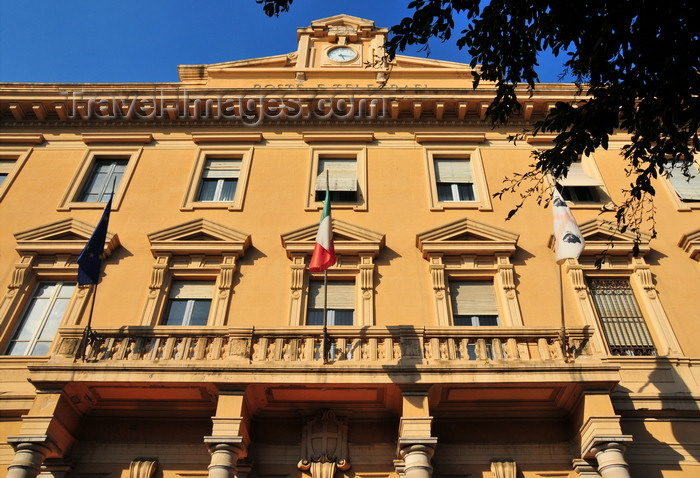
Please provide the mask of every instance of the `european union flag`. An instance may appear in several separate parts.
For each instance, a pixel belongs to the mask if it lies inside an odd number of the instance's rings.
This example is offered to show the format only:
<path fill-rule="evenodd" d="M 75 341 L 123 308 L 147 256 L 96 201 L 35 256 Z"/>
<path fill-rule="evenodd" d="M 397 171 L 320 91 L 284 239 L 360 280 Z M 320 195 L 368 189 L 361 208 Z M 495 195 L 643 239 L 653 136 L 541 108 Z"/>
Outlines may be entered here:
<path fill-rule="evenodd" d="M 78 285 L 94 284 L 98 284 L 101 267 L 101 261 L 105 243 L 112 201 L 110 197 L 99 223 L 77 260 L 79 266 L 78 271 Z"/>

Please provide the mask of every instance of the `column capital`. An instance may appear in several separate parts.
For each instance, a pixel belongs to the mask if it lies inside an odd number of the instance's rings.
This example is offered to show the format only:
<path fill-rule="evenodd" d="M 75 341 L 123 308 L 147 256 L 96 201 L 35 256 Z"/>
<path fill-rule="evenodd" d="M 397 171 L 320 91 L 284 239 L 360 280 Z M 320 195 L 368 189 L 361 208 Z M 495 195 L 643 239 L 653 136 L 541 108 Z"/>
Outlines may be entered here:
<path fill-rule="evenodd" d="M 615 441 L 601 443 L 596 445 L 592 450 L 598 463 L 598 472 L 602 478 L 630 478 L 629 471 L 629 467 L 624 457 L 624 452 L 627 444 Z"/>
<path fill-rule="evenodd" d="M 434 453 L 435 447 L 437 443 L 437 438 L 433 437 L 428 437 L 424 438 L 399 438 L 398 444 L 399 454 L 403 461 L 403 472 L 406 478 L 430 478 L 433 470 L 431 463 L 431 459 Z"/>
<path fill-rule="evenodd" d="M 398 439 L 397 446 L 397 455 L 404 459 L 406 455 L 410 453 L 419 452 L 427 454 L 429 458 L 431 458 L 437 445 L 438 437 L 422 437 L 418 438 L 412 437 L 402 437 Z"/>
<path fill-rule="evenodd" d="M 235 448 L 244 451 L 248 449 L 242 436 L 204 436 L 204 442 L 210 450 L 214 447 L 218 449 L 226 447 Z"/>
<path fill-rule="evenodd" d="M 616 449 L 623 453 L 626 448 L 627 444 L 633 441 L 632 435 L 592 435 L 583 448 L 582 458 L 587 459 L 595 458 L 600 452 L 609 449 Z"/>
<path fill-rule="evenodd" d="M 47 435 L 17 435 L 15 436 L 8 436 L 6 440 L 8 444 L 12 446 L 16 452 L 19 448 L 24 449 L 31 447 L 36 447 L 36 449 L 44 449 L 46 455 L 58 453 L 60 450 L 56 443 Z"/>
<path fill-rule="evenodd" d="M 208 467 L 210 478 L 235 478 L 237 471 L 237 464 L 238 460 L 246 455 L 247 449 L 244 443 L 243 437 L 237 436 L 224 437 L 222 436 L 205 436 L 204 441 L 208 448 L 211 455 L 210 465 Z"/>

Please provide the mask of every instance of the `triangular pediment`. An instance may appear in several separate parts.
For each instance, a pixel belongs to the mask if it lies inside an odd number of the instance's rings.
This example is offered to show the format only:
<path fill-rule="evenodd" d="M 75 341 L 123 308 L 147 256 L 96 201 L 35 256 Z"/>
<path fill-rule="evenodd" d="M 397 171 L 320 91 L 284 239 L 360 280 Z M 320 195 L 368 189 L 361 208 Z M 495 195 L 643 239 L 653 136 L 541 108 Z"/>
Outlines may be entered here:
<path fill-rule="evenodd" d="M 79 254 L 95 230 L 96 225 L 72 218 L 62 220 L 27 230 L 15 234 L 17 245 L 16 249 L 21 253 L 58 254 Z M 114 233 L 108 231 L 105 243 L 105 256 L 109 256 L 113 250 L 120 245 L 118 236 Z"/>
<path fill-rule="evenodd" d="M 582 255 L 585 256 L 591 256 L 603 254 L 610 255 L 628 255 L 635 252 L 635 244 L 637 243 L 638 249 L 638 253 L 643 257 L 650 251 L 649 242 L 651 238 L 650 234 L 641 231 L 639 238 L 635 233 L 628 230 L 621 232 L 617 226 L 617 222 L 607 221 L 598 218 L 579 224 L 579 229 L 586 243 Z M 554 237 L 552 233 L 549 240 L 550 249 L 554 247 Z"/>
<path fill-rule="evenodd" d="M 430 253 L 441 253 L 446 255 L 479 254 L 493 255 L 497 253 L 505 253 L 509 256 L 515 252 L 519 235 L 508 230 L 468 218 L 465 218 L 437 227 L 416 235 L 416 245 L 426 258 Z"/>
<path fill-rule="evenodd" d="M 376 256 L 385 243 L 385 235 L 376 231 L 345 221 L 333 218 L 332 220 L 333 240 L 335 251 L 341 254 L 350 254 L 371 253 Z M 318 227 L 318 222 L 281 235 L 282 243 L 289 256 L 293 253 L 311 253 L 314 249 Z"/>
<path fill-rule="evenodd" d="M 152 252 L 156 255 L 160 253 L 188 254 L 193 253 L 220 255 L 224 253 L 242 255 L 251 243 L 250 235 L 205 218 L 200 218 L 188 222 L 157 231 L 148 235 Z"/>

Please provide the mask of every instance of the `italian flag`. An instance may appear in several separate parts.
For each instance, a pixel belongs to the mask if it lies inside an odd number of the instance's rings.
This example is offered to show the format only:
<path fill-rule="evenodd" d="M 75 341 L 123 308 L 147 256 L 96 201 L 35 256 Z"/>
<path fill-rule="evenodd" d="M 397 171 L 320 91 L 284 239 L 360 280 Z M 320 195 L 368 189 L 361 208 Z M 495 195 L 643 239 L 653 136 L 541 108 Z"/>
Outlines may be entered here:
<path fill-rule="evenodd" d="M 310 272 L 320 272 L 327 269 L 336 263 L 336 255 L 335 255 L 332 235 L 331 218 L 330 195 L 327 189 L 323 211 L 316 238 L 316 242 L 309 266 Z"/>

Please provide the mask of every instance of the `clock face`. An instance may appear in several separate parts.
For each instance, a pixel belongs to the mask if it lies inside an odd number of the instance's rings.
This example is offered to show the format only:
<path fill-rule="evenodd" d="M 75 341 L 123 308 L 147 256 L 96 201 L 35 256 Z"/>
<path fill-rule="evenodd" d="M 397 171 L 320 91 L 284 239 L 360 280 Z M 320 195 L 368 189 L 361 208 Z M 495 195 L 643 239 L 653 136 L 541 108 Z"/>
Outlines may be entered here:
<path fill-rule="evenodd" d="M 353 60 L 358 56 L 357 52 L 353 49 L 349 47 L 343 46 L 339 46 L 341 47 L 336 47 L 328 51 L 327 56 L 332 60 L 338 62 L 348 62 Z"/>

